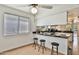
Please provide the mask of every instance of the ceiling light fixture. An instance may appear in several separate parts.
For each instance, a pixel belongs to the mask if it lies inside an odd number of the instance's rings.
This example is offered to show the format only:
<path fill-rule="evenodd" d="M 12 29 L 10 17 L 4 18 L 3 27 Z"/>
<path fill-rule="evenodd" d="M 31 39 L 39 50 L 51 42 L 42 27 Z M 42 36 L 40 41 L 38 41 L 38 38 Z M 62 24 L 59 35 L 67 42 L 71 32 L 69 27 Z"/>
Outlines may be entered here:
<path fill-rule="evenodd" d="M 37 14 L 38 11 L 37 8 L 38 5 L 36 4 L 32 4 L 31 13 L 33 14 Z"/>
<path fill-rule="evenodd" d="M 32 7 L 31 12 L 33 14 L 37 14 L 38 11 L 36 7 Z"/>

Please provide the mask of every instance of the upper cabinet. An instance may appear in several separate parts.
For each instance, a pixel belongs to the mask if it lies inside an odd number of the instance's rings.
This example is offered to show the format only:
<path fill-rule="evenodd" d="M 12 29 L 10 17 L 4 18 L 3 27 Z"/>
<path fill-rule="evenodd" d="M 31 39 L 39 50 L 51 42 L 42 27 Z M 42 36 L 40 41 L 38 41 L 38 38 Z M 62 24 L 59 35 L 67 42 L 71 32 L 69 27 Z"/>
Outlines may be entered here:
<path fill-rule="evenodd" d="M 43 18 L 37 20 L 37 26 L 38 26 L 51 25 L 58 25 L 67 24 L 67 18 L 68 20 L 67 16 L 67 12 L 61 12 L 63 13 L 59 13 L 54 15 L 47 16 Z"/>

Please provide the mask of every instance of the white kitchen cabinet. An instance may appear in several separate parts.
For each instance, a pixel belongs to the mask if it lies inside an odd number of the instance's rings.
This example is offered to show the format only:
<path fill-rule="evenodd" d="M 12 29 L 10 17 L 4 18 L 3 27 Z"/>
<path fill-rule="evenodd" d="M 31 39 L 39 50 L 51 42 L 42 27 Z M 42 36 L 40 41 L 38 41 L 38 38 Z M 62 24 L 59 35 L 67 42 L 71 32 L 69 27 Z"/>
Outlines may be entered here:
<path fill-rule="evenodd" d="M 55 42 L 59 43 L 58 51 L 61 53 L 65 54 L 66 56 L 67 54 L 67 47 L 68 49 L 67 39 L 66 38 L 62 38 L 50 36 L 47 36 L 36 34 L 37 39 L 38 37 L 38 42 L 39 44 L 41 39 L 47 40 L 46 41 L 45 46 L 50 49 L 52 49 L 52 47 L 51 42 Z M 51 52 L 50 51 L 50 53 L 51 53 Z"/>
<path fill-rule="evenodd" d="M 37 26 L 52 25 L 56 25 L 67 24 L 67 12 L 63 12 L 61 13 L 60 13 L 53 15 L 48 16 L 38 19 L 37 20 Z"/>

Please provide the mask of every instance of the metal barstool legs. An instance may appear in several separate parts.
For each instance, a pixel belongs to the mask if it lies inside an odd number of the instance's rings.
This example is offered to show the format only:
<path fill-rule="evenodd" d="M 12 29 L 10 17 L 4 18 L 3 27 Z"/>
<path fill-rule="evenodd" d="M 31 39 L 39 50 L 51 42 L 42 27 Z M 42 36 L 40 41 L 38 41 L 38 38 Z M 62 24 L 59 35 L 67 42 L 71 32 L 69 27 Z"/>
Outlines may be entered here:
<path fill-rule="evenodd" d="M 46 49 L 45 46 L 45 40 L 40 40 L 40 44 L 38 48 L 38 53 L 40 50 L 40 48 L 42 48 L 42 52 L 44 55 L 44 49 Z"/>

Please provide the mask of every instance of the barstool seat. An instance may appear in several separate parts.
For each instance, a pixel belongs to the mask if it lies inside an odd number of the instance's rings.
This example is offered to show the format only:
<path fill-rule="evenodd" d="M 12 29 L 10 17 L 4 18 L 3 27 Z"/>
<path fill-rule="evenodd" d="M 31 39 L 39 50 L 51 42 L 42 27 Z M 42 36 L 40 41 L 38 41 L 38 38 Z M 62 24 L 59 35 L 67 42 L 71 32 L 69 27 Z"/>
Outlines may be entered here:
<path fill-rule="evenodd" d="M 55 46 L 59 46 L 59 44 L 55 42 L 50 43 Z"/>
<path fill-rule="evenodd" d="M 44 55 L 44 50 L 45 48 L 46 50 L 45 45 L 46 40 L 42 39 L 40 40 L 40 44 L 38 50 L 39 52 L 41 46 L 42 48 L 42 52 Z"/>
<path fill-rule="evenodd" d="M 38 40 L 38 38 L 33 38 L 34 40 Z"/>
<path fill-rule="evenodd" d="M 52 42 L 51 45 L 52 45 L 51 56 L 53 53 L 53 46 L 56 46 L 57 54 L 58 56 L 58 49 L 59 43 L 55 42 Z"/>
<path fill-rule="evenodd" d="M 45 42 L 45 40 L 43 39 L 41 40 L 39 41 L 41 42 Z"/>

